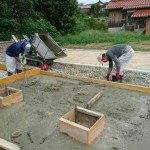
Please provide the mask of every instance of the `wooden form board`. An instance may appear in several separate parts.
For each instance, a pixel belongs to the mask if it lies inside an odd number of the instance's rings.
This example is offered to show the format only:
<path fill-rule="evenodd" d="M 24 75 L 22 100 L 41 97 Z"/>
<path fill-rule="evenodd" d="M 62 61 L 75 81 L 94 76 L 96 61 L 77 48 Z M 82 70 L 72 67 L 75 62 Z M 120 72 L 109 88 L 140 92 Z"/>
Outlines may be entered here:
<path fill-rule="evenodd" d="M 6 65 L 2 64 L 0 64 L 0 70 L 5 70 L 6 72 L 7 68 L 6 70 Z"/>
<path fill-rule="evenodd" d="M 14 88 L 8 87 L 7 90 L 8 91 L 6 94 L 6 90 L 5 89 L 1 89 L 0 92 L 0 107 L 2 107 L 10 105 L 14 103 L 17 103 L 23 100 L 23 96 L 22 91 Z M 7 94 L 8 92 L 9 94 L 8 96 Z"/>
<path fill-rule="evenodd" d="M 65 133 L 72 137 L 78 141 L 82 143 L 90 145 L 96 137 L 100 134 L 104 127 L 104 115 L 102 114 L 97 113 L 93 111 L 88 110 L 77 106 L 76 108 L 78 113 L 84 113 L 82 114 L 86 115 L 90 117 L 88 118 L 97 118 L 95 122 L 93 122 L 92 126 L 88 127 L 78 123 L 79 122 L 75 122 L 75 108 L 70 111 L 61 118 L 60 117 L 59 122 L 60 132 Z M 86 122 L 87 124 L 87 117 L 85 118 L 84 116 L 84 122 L 83 120 L 84 124 Z M 90 121 L 93 121 L 94 119 L 92 120 L 90 119 Z M 79 119 L 80 121 L 82 120 L 80 119 Z"/>
<path fill-rule="evenodd" d="M 94 96 L 94 97 L 89 100 L 86 106 L 87 110 L 88 109 L 100 98 L 103 94 L 103 91 L 101 91 Z"/>
<path fill-rule="evenodd" d="M 86 82 L 97 84 L 113 87 L 116 87 L 117 88 L 129 90 L 142 92 L 146 93 L 150 93 L 150 87 L 139 86 L 135 85 L 120 83 L 119 83 L 108 81 L 101 80 L 95 79 L 84 77 L 74 76 L 72 75 L 62 74 L 50 71 L 43 71 L 38 68 L 36 69 L 26 71 L 27 78 L 28 77 L 33 76 L 41 74 L 42 75 L 54 76 L 64 78 L 79 80 Z M 0 85 L 6 85 L 10 83 L 14 82 L 18 80 L 23 79 L 25 78 L 25 74 L 23 73 L 19 73 L 21 74 L 16 74 L 12 76 L 5 78 L 0 79 Z M 0 64 L 0 70 L 6 70 L 6 66 L 2 64 Z"/>
<path fill-rule="evenodd" d="M 142 92 L 146 93 L 150 93 L 150 87 L 139 86 L 135 85 L 127 84 L 115 82 L 107 81 L 95 79 L 85 77 L 73 76 L 74 75 L 61 74 L 54 72 L 48 71 L 46 72 L 41 70 L 41 74 L 46 75 L 59 77 L 72 79 L 79 80 L 86 82 L 97 84 L 108 86 L 117 88 L 129 90 Z"/>
<path fill-rule="evenodd" d="M 25 74 L 24 72 L 17 74 L 15 74 L 11 76 L 4 78 L 0 78 L 0 85 L 6 85 L 14 82 L 19 80 L 33 76 L 41 74 L 40 73 L 40 69 L 38 68 L 34 69 L 30 70 L 28 68 Z M 0 65 L 0 70 L 6 70 L 6 66 L 1 64 Z"/>
<path fill-rule="evenodd" d="M 21 150 L 21 148 L 17 145 L 12 143 L 0 138 L 0 150 Z"/>

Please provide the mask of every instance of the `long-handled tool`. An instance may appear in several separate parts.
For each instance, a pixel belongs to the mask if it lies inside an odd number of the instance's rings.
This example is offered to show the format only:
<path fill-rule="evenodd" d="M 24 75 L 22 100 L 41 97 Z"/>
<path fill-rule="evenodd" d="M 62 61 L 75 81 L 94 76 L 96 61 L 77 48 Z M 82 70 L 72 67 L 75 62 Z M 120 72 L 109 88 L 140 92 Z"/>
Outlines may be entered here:
<path fill-rule="evenodd" d="M 23 67 L 24 75 L 24 80 L 26 84 L 27 82 L 26 77 L 27 79 L 26 72 L 26 66 L 25 68 L 26 61 L 25 54 L 23 54 L 22 57 L 22 62 L 21 63 Z"/>

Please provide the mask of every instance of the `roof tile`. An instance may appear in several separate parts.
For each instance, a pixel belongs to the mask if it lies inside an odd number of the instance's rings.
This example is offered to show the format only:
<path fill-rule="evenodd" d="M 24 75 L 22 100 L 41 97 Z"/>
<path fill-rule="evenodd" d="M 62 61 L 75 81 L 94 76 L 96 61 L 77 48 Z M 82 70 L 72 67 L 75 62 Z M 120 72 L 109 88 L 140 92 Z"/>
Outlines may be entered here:
<path fill-rule="evenodd" d="M 145 17 L 150 16 L 150 9 L 140 9 L 142 10 L 138 10 L 133 13 L 131 17 L 135 17 L 133 18 L 138 17 Z"/>
<path fill-rule="evenodd" d="M 146 8 L 150 7 L 150 0 L 113 0 L 115 1 L 111 1 L 106 7 L 106 9 L 116 9 L 120 8 L 125 9 L 140 8 Z"/>

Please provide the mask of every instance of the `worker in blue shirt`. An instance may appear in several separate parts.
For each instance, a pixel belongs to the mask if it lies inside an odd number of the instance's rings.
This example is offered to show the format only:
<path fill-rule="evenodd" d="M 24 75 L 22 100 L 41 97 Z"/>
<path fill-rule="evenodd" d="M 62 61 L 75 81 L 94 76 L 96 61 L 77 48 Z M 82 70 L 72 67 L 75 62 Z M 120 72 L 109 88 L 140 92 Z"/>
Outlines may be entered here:
<path fill-rule="evenodd" d="M 16 69 L 16 73 L 21 73 L 22 71 L 21 62 L 22 64 L 21 57 L 25 52 L 29 52 L 31 47 L 31 44 L 28 42 L 17 42 L 15 43 L 14 43 L 7 48 L 6 53 L 6 64 L 8 75 L 9 76 L 13 75 L 13 74 L 15 71 Z"/>

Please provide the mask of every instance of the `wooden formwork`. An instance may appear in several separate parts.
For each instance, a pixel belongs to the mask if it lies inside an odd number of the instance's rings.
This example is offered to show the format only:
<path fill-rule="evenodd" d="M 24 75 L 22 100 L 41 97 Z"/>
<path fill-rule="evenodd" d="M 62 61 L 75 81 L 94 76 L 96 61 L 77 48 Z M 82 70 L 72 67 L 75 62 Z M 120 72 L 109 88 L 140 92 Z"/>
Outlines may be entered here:
<path fill-rule="evenodd" d="M 40 74 L 40 69 L 38 68 L 33 69 L 29 69 L 27 68 L 25 72 L 23 71 L 22 73 L 16 74 L 13 75 L 5 78 L 1 78 L 0 81 L 0 85 L 6 85 L 10 83 L 12 83 L 19 80 L 33 76 Z M 4 64 L 0 64 L 0 70 L 6 70 L 6 66 Z"/>
<path fill-rule="evenodd" d="M 50 71 L 43 71 L 38 68 L 30 70 L 28 70 L 26 71 L 26 75 L 22 72 L 23 73 L 16 74 L 12 76 L 8 76 L 10 77 L 0 79 L 0 85 L 6 85 L 10 83 L 14 82 L 18 80 L 23 79 L 26 77 L 29 78 L 27 77 L 39 75 L 45 75 L 58 77 L 71 79 L 80 80 L 86 82 L 88 82 L 96 84 L 103 85 L 107 86 L 112 87 L 123 89 L 129 90 L 142 92 L 146 93 L 150 93 L 150 88 L 148 87 L 134 85 L 121 83 L 114 82 L 101 80 L 89 78 L 87 77 L 82 77 L 65 74 L 62 74 Z M 6 70 L 6 66 L 2 64 L 0 64 L 0 70 Z"/>
<path fill-rule="evenodd" d="M 129 90 L 142 92 L 146 93 L 150 93 L 150 88 L 148 87 L 134 85 L 121 83 L 108 81 L 95 79 L 86 77 L 75 76 L 66 74 L 62 74 L 54 72 L 48 71 L 46 72 L 41 70 L 41 74 L 46 75 L 59 77 L 72 79 L 79 80 L 86 82 L 92 83 L 96 84 L 103 85 L 107 86 L 112 87 L 123 89 Z"/>
<path fill-rule="evenodd" d="M 4 89 L 1 89 L 0 92 L 0 107 L 2 107 L 10 105 L 14 103 L 15 103 L 19 102 L 23 100 L 23 97 L 22 90 L 15 89 L 15 88 L 8 87 Z"/>
<path fill-rule="evenodd" d="M 96 137 L 100 134 L 104 127 L 104 115 L 102 114 L 79 107 L 75 108 L 70 111 L 61 118 L 60 117 L 59 122 L 60 132 L 61 132 L 65 133 L 72 137 L 78 141 L 79 141 L 82 143 L 90 145 Z"/>

